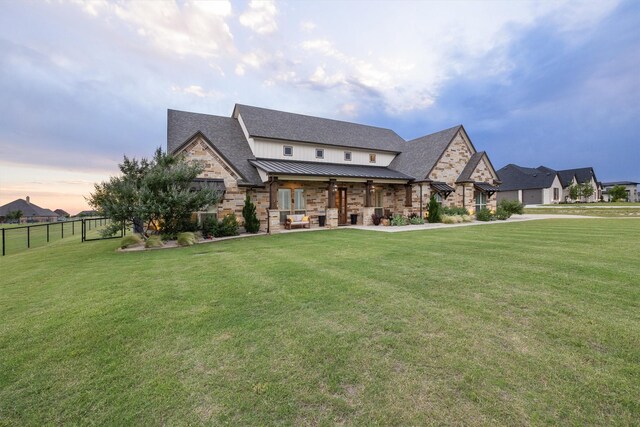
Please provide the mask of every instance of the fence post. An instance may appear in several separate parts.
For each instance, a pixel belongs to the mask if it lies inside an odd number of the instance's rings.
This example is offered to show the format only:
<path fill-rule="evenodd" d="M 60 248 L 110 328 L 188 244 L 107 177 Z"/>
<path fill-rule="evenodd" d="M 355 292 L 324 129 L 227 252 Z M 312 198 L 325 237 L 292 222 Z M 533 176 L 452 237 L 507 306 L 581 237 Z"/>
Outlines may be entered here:
<path fill-rule="evenodd" d="M 49 223 L 48 222 L 46 226 L 47 236 L 47 243 L 49 243 L 50 239 L 50 235 L 49 231 L 50 231 Z"/>
<path fill-rule="evenodd" d="M 5 230 L 6 229 L 2 228 L 2 256 L 5 256 Z"/>
<path fill-rule="evenodd" d="M 75 234 L 75 221 L 76 223 L 75 219 L 73 222 L 72 220 L 72 236 L 76 235 Z"/>
<path fill-rule="evenodd" d="M 30 247 L 30 226 L 27 226 L 27 244 L 29 250 Z"/>
<path fill-rule="evenodd" d="M 61 239 L 64 239 L 64 222 L 61 222 Z"/>
<path fill-rule="evenodd" d="M 81 232 L 81 242 L 84 242 L 85 238 L 85 223 L 84 219 L 82 219 Z"/>

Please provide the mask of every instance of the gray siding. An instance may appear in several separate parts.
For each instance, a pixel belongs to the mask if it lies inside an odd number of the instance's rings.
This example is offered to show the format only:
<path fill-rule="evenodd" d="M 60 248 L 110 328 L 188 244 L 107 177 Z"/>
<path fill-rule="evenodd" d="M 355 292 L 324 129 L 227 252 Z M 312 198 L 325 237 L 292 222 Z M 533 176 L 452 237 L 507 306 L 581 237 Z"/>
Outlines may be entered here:
<path fill-rule="evenodd" d="M 531 204 L 543 204 L 543 190 L 539 189 L 533 190 L 523 190 L 523 199 L 522 203 L 526 205 Z"/>
<path fill-rule="evenodd" d="M 497 192 L 497 201 L 498 203 L 503 200 L 518 200 L 518 193 L 517 189 L 512 191 L 505 191 Z"/>

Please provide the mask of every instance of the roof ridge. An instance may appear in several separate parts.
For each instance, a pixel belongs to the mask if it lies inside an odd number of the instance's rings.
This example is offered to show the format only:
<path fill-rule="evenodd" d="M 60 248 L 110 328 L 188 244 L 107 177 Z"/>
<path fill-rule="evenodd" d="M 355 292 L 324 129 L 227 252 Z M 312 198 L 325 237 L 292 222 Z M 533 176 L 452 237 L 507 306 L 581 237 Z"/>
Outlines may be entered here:
<path fill-rule="evenodd" d="M 455 126 L 439 131 L 428 134 L 409 140 L 405 141 L 408 142 L 413 142 L 432 136 L 445 133 L 454 130 L 458 130 L 464 126 L 460 124 Z"/>
<path fill-rule="evenodd" d="M 377 126 L 366 124 L 343 120 L 329 118 L 291 112 L 273 109 L 242 104 L 236 103 L 233 110 L 237 107 L 245 107 L 257 109 L 286 114 L 309 118 L 326 120 L 360 126 L 385 130 L 390 131 L 397 135 L 397 134 L 393 129 L 385 127 Z M 403 140 L 405 139 L 401 137 Z"/>

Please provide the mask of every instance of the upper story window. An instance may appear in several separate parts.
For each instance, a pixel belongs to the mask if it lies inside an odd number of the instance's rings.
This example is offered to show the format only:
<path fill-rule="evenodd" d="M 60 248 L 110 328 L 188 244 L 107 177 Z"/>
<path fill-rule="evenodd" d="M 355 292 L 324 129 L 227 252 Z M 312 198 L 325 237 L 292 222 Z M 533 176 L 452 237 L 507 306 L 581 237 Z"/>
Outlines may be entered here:
<path fill-rule="evenodd" d="M 369 155 L 369 162 L 372 163 L 376 163 L 376 155 L 377 154 L 371 153 Z"/>
<path fill-rule="evenodd" d="M 352 152 L 348 151 L 345 151 L 344 154 L 344 160 L 347 161 L 351 161 L 352 159 Z"/>
<path fill-rule="evenodd" d="M 315 155 L 316 159 L 324 159 L 324 149 L 315 149 Z"/>
<path fill-rule="evenodd" d="M 286 156 L 293 156 L 293 146 L 290 146 L 286 145 L 284 146 L 283 147 L 283 155 Z"/>

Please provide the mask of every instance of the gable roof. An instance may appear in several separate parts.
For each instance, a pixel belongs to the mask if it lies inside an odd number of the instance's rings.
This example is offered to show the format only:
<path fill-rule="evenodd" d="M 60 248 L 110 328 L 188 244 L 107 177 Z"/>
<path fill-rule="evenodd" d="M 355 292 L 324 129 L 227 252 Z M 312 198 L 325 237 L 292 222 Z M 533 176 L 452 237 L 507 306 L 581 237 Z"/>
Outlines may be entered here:
<path fill-rule="evenodd" d="M 396 170 L 419 179 L 426 179 L 429 174 L 443 153 L 460 129 L 463 129 L 462 124 L 454 127 L 418 138 L 404 143 L 401 153 L 390 163 L 389 167 Z"/>
<path fill-rule="evenodd" d="M 71 215 L 63 209 L 57 209 L 52 212 L 54 212 L 59 216 L 63 217 L 67 217 Z"/>
<path fill-rule="evenodd" d="M 581 184 L 590 181 L 592 177 L 596 182 L 597 180 L 594 171 L 592 167 L 584 167 L 586 168 L 581 168 L 562 170 L 557 171 L 562 185 L 564 188 L 570 185 L 573 178 L 575 176 L 578 183 Z"/>
<path fill-rule="evenodd" d="M 531 189 L 537 189 L 550 188 L 557 174 L 556 172 L 548 168 L 543 167 L 537 168 L 531 168 L 523 167 L 513 164 L 509 164 L 497 171 L 498 177 L 502 183 L 500 185 L 500 191 L 507 191 Z"/>
<path fill-rule="evenodd" d="M 249 136 L 285 140 L 297 141 L 347 147 L 385 151 L 400 152 L 405 141 L 397 134 L 389 129 L 353 123 L 274 110 L 244 105 L 236 104 L 234 108 L 233 117 L 240 115 L 249 135 Z"/>
<path fill-rule="evenodd" d="M 255 159 L 238 121 L 232 118 L 168 109 L 167 149 L 169 153 L 175 153 L 200 133 L 209 144 L 240 174 L 244 184 L 255 185 L 262 185 L 260 178 L 254 167 L 248 161 Z"/>
<path fill-rule="evenodd" d="M 17 199 L 0 207 L 0 216 L 6 216 L 8 213 L 13 212 L 20 210 L 22 213 L 23 217 L 58 217 L 58 214 L 48 209 L 42 208 L 38 206 L 23 199 Z"/>
<path fill-rule="evenodd" d="M 471 176 L 473 172 L 483 157 L 486 153 L 483 151 L 477 152 L 473 154 L 465 166 L 459 177 L 457 178 L 456 182 L 472 182 Z"/>

